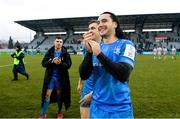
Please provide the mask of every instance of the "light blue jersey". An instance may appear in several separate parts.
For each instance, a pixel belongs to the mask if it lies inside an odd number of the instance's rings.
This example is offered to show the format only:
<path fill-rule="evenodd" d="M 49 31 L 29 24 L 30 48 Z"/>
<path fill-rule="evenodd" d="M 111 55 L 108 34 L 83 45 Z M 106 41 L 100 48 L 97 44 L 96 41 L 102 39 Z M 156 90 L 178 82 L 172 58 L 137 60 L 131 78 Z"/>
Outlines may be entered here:
<path fill-rule="evenodd" d="M 130 110 L 132 107 L 130 96 L 130 90 L 128 85 L 128 81 L 124 82 L 126 83 L 122 83 L 117 79 L 116 79 L 108 72 L 107 72 L 103 66 L 99 65 L 98 68 L 98 70 L 96 70 L 96 74 L 100 74 L 99 77 L 94 78 L 95 82 L 94 88 L 93 91 L 92 103 L 93 103 L 100 109 L 109 112 L 117 112 Z M 133 67 L 134 67 L 135 49 L 133 44 L 131 41 L 120 39 L 110 44 L 106 44 L 102 42 L 101 41 L 100 46 L 102 53 L 112 61 L 115 62 L 124 62 L 129 64 Z"/>
<path fill-rule="evenodd" d="M 97 69 L 100 63 L 96 56 L 93 55 L 92 59 L 93 59 L 92 63 L 93 61 L 93 69 L 92 73 L 88 79 L 84 81 L 84 85 L 83 90 L 81 94 L 81 99 L 87 94 L 91 92 L 93 89 L 94 84 L 94 80 L 97 76 L 98 77 L 100 76 L 96 73 L 97 71 Z M 84 50 L 85 52 L 83 52 L 84 57 L 86 53 L 86 51 L 86 50 Z"/>

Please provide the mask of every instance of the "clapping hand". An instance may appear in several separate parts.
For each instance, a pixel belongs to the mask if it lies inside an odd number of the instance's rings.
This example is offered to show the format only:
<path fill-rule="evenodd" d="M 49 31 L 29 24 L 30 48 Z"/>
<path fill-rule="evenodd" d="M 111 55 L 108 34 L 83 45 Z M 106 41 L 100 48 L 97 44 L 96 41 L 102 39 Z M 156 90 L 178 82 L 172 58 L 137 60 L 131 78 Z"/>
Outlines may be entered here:
<path fill-rule="evenodd" d="M 89 43 L 90 40 L 91 42 L 92 38 L 92 33 L 90 32 L 86 32 L 88 33 L 83 34 L 83 39 L 85 46 L 85 47 L 88 52 L 92 52 L 92 49 Z"/>
<path fill-rule="evenodd" d="M 53 58 L 52 62 L 56 64 L 60 64 L 61 63 L 61 59 L 57 57 Z"/>

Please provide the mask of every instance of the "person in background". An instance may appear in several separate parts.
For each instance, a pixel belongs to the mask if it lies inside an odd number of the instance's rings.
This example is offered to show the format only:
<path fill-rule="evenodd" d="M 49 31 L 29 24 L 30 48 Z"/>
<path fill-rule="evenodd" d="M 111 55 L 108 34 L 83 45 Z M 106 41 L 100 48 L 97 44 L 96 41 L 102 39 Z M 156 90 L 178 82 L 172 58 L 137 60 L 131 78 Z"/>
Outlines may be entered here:
<path fill-rule="evenodd" d="M 18 73 L 19 73 L 25 76 L 28 81 L 29 77 L 29 74 L 26 72 L 24 63 L 24 59 L 25 55 L 22 50 L 20 45 L 17 45 L 16 48 L 16 52 L 12 54 L 11 53 L 11 57 L 14 59 L 13 74 L 14 77 L 12 81 L 14 81 L 18 80 Z"/>
<path fill-rule="evenodd" d="M 158 60 L 161 60 L 162 58 L 162 47 L 160 45 L 157 49 Z"/>
<path fill-rule="evenodd" d="M 153 49 L 153 55 L 154 55 L 153 59 L 156 60 L 157 58 L 157 48 L 155 46 Z"/>
<path fill-rule="evenodd" d="M 174 45 L 171 50 L 172 58 L 171 56 L 172 60 L 176 60 L 176 49 Z"/>
<path fill-rule="evenodd" d="M 86 81 L 85 79 L 83 91 L 82 88 L 83 84 L 83 80 L 80 78 L 78 82 L 77 91 L 78 91 L 80 95 L 81 93 L 80 100 L 81 98 L 80 103 L 81 103 L 80 106 L 80 110 L 81 118 L 89 118 L 89 109 L 92 95 L 93 85 L 94 85 L 93 83 L 93 79 L 96 74 L 96 71 L 94 70 L 91 75 Z M 101 41 L 101 37 L 98 31 L 98 26 L 99 22 L 96 20 L 91 20 L 88 25 L 88 29 L 89 29 L 87 33 L 84 34 L 84 36 L 86 35 L 90 35 L 92 39 L 90 40 L 93 40 L 99 43 Z M 94 68 L 95 70 L 98 63 L 99 63 L 96 57 L 94 55 L 92 59 Z M 86 52 L 86 50 L 85 48 L 83 55 L 85 56 Z M 84 43 L 86 42 L 85 40 Z"/>
<path fill-rule="evenodd" d="M 54 46 L 49 49 L 45 55 L 42 61 L 42 65 L 45 69 L 46 68 L 44 77 L 44 81 L 42 91 L 42 99 L 40 117 L 38 118 L 42 119 L 46 118 L 46 112 L 48 108 L 49 103 L 57 102 L 58 104 L 58 112 L 57 117 L 58 119 L 62 119 L 63 118 L 62 109 L 62 104 L 64 103 L 66 111 L 70 106 L 71 96 L 69 74 L 68 70 L 70 69 L 72 62 L 71 63 L 71 58 L 67 50 L 63 45 L 63 38 L 62 40 L 61 36 L 56 36 L 54 43 Z"/>
<path fill-rule="evenodd" d="M 166 60 L 167 60 L 168 51 L 166 47 L 165 47 L 161 50 L 163 50 L 163 59 Z"/>

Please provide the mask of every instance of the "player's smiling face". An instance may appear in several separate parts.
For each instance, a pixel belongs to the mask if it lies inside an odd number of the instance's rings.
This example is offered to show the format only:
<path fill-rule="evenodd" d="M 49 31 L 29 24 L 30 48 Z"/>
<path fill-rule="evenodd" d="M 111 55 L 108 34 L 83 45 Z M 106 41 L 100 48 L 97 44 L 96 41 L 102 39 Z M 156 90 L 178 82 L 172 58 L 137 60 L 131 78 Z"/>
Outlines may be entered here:
<path fill-rule="evenodd" d="M 98 19 L 99 23 L 98 30 L 99 30 L 99 34 L 103 37 L 106 37 L 110 35 L 115 33 L 115 29 L 117 26 L 115 22 L 113 22 L 109 14 L 104 14 L 100 15 Z"/>

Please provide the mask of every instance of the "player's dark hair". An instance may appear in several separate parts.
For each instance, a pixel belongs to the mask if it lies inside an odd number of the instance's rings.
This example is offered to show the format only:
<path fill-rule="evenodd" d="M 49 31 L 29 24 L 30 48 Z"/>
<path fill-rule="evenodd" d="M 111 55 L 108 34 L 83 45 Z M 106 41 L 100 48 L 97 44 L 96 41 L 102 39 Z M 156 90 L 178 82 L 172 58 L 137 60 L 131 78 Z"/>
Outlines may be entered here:
<path fill-rule="evenodd" d="M 95 23 L 99 24 L 99 21 L 95 20 L 91 20 L 88 22 L 88 26 L 89 25 L 93 23 Z"/>
<path fill-rule="evenodd" d="M 62 39 L 61 35 L 57 35 L 55 39 Z"/>
<path fill-rule="evenodd" d="M 120 38 L 121 39 L 125 38 L 125 35 L 120 27 L 120 24 L 118 19 L 116 15 L 110 12 L 104 12 L 100 15 L 105 14 L 109 14 L 112 20 L 117 23 L 117 28 L 116 26 L 115 33 L 116 37 Z"/>
<path fill-rule="evenodd" d="M 17 45 L 16 48 L 18 48 L 20 51 L 22 49 L 21 45 Z"/>

